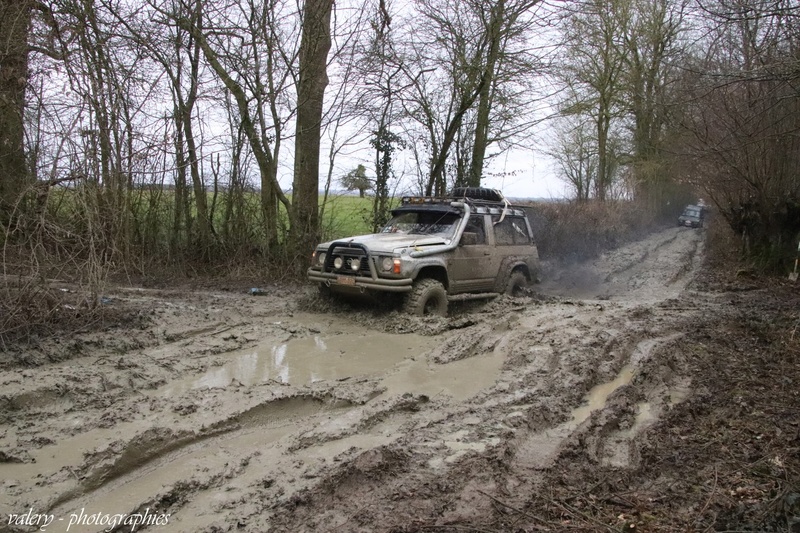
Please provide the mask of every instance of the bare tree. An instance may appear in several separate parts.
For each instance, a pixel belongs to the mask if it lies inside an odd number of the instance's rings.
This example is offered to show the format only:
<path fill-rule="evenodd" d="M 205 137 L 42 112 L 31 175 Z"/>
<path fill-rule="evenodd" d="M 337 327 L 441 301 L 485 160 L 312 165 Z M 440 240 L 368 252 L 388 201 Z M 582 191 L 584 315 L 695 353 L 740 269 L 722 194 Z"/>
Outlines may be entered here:
<path fill-rule="evenodd" d="M 524 91 L 513 94 L 512 72 L 521 72 L 523 64 L 527 65 L 526 77 L 530 79 L 533 63 L 529 50 L 523 47 L 512 52 L 512 48 L 526 42 L 528 33 L 535 16 L 531 11 L 537 2 L 520 0 L 452 2 L 417 0 L 414 23 L 407 29 L 406 45 L 400 55 L 409 90 L 403 95 L 403 105 L 408 116 L 417 122 L 426 139 L 425 146 L 429 154 L 429 176 L 425 185 L 425 194 L 441 194 L 448 186 L 447 170 L 450 165 L 455 175 L 449 182 L 479 183 L 488 147 L 493 141 L 491 131 L 499 138 L 499 125 L 507 125 L 508 121 L 492 120 L 495 107 L 512 107 Z M 451 151 L 457 143 L 458 158 L 449 164 Z M 471 131 L 468 135 L 461 131 L 465 126 Z M 524 97 L 529 102 L 531 94 Z"/>
<path fill-rule="evenodd" d="M 668 143 L 674 139 L 675 124 L 672 111 L 679 103 L 675 88 L 678 78 L 678 63 L 683 55 L 683 50 L 679 35 L 687 30 L 684 18 L 687 7 L 685 0 L 632 0 L 632 16 L 624 20 L 629 24 L 624 28 L 625 52 L 625 67 L 623 77 L 627 102 L 632 121 L 631 152 L 628 163 L 631 168 L 637 196 L 648 203 L 651 209 L 662 210 L 666 208 L 669 200 L 666 196 L 673 189 L 676 178 L 672 158 L 667 151 Z"/>
<path fill-rule="evenodd" d="M 531 13 L 539 0 L 500 0 L 479 6 L 479 10 L 489 16 L 484 19 L 488 41 L 485 60 L 486 83 L 482 86 L 477 105 L 471 157 L 467 185 L 479 187 L 488 147 L 510 133 L 509 129 L 519 133 L 517 128 L 509 128 L 506 121 L 491 111 L 496 107 L 508 109 L 516 107 L 516 118 L 510 123 L 530 125 L 534 120 L 522 121 L 519 107 L 515 104 L 520 98 L 508 87 L 526 87 L 529 92 L 525 96 L 526 101 L 533 101 L 530 80 L 538 72 L 543 70 L 528 48 L 514 49 L 521 44 L 526 44 L 536 19 L 535 15 Z M 495 138 L 490 135 L 493 130 Z"/>
<path fill-rule="evenodd" d="M 54 4 L 52 13 L 58 57 L 68 82 L 69 91 L 82 105 L 69 111 L 79 114 L 79 131 L 83 152 L 82 157 L 70 161 L 71 172 L 81 176 L 89 203 L 88 219 L 97 235 L 97 244 L 104 259 L 122 259 L 132 254 L 132 236 L 135 229 L 134 218 L 129 216 L 131 208 L 131 194 L 138 165 L 145 161 L 140 152 L 148 142 L 136 129 L 146 117 L 145 104 L 158 85 L 158 80 L 145 76 L 143 49 L 134 41 L 125 38 L 118 14 L 128 9 L 118 2 L 96 3 L 89 0 L 64 0 Z"/>
<path fill-rule="evenodd" d="M 240 124 L 252 151 L 260 173 L 261 203 L 268 244 L 273 249 L 278 243 L 278 217 L 277 202 L 281 203 L 287 212 L 291 212 L 291 202 L 281 189 L 277 179 L 278 156 L 283 138 L 284 117 L 280 113 L 280 102 L 285 96 L 286 83 L 293 75 L 294 51 L 283 47 L 275 20 L 281 11 L 275 3 L 258 3 L 250 1 L 240 6 L 245 12 L 241 14 L 248 26 L 241 33 L 246 38 L 230 41 L 230 26 L 219 27 L 184 19 L 177 20 L 195 38 L 209 65 L 236 103 Z M 213 19 L 224 21 L 229 14 L 222 6 Z M 242 21 L 236 20 L 229 23 L 234 27 Z"/>
<path fill-rule="evenodd" d="M 800 162 L 800 101 L 796 96 L 800 75 L 797 68 L 798 52 L 796 37 L 799 28 L 793 2 L 764 3 L 756 0 L 722 0 L 705 6 L 707 40 L 700 43 L 695 62 L 688 65 L 683 91 L 692 98 L 683 118 L 687 131 L 683 153 L 691 157 L 687 177 L 711 198 L 736 232 L 743 236 L 745 251 L 768 266 L 777 267 L 800 238 L 800 181 L 796 169 Z"/>
<path fill-rule="evenodd" d="M 371 35 L 361 52 L 360 63 L 363 67 L 362 88 L 359 105 L 366 112 L 372 135 L 369 142 L 374 151 L 375 181 L 371 224 L 373 231 L 377 231 L 388 220 L 390 201 L 390 181 L 394 176 L 394 152 L 406 146 L 402 139 L 394 130 L 401 119 L 397 104 L 402 88 L 400 84 L 403 79 L 403 67 L 395 49 L 394 34 L 392 30 L 392 6 L 388 0 L 379 0 L 375 14 L 371 22 Z"/>
<path fill-rule="evenodd" d="M 582 117 L 572 117 L 568 116 L 560 119 L 555 128 L 556 133 L 552 144 L 547 153 L 556 161 L 559 177 L 569 185 L 578 201 L 588 201 L 596 187 L 593 180 L 597 177 L 598 162 L 597 145 L 594 135 L 595 131 L 592 123 Z"/>
<path fill-rule="evenodd" d="M 597 199 L 605 200 L 614 180 L 614 171 L 618 166 L 612 137 L 619 126 L 614 124 L 621 119 L 623 90 L 622 76 L 625 63 L 624 30 L 631 16 L 630 0 L 585 0 L 575 6 L 565 19 L 564 31 L 568 37 L 565 49 L 562 79 L 568 90 L 568 100 L 562 104 L 563 114 L 590 116 L 594 124 L 597 159 L 597 175 L 594 180 Z"/>

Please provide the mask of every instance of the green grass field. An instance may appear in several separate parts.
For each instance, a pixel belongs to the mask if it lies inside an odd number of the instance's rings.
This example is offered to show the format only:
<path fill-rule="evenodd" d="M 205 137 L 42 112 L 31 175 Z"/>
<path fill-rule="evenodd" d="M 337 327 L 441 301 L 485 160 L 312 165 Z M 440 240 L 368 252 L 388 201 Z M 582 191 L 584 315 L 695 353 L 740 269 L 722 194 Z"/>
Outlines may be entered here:
<path fill-rule="evenodd" d="M 175 194 L 173 190 L 160 190 L 136 189 L 129 191 L 129 209 L 122 211 L 111 211 L 119 218 L 118 223 L 128 216 L 137 233 L 151 244 L 162 245 L 169 241 L 174 222 Z M 373 203 L 373 197 L 360 198 L 356 195 L 329 195 L 326 199 L 320 194 L 319 201 L 322 216 L 320 224 L 321 235 L 325 240 L 370 233 Z M 217 233 L 223 234 L 228 201 L 236 201 L 232 218 L 228 222 L 234 241 L 256 244 L 263 238 L 261 228 L 263 224 L 259 194 L 254 192 L 245 193 L 237 198 L 232 198 L 220 192 L 215 199 L 210 191 L 207 204 L 212 218 L 212 223 Z M 74 189 L 57 189 L 51 192 L 48 201 L 48 218 L 60 225 L 80 231 L 87 220 L 87 209 L 92 210 L 92 198 Z M 285 210 L 281 207 L 279 211 L 279 227 L 288 228 Z M 189 205 L 193 217 L 196 213 L 193 203 Z"/>
<path fill-rule="evenodd" d="M 323 208 L 323 197 L 320 195 L 320 204 L 323 215 L 321 223 L 322 236 L 326 239 L 334 239 L 349 236 L 372 233 L 371 219 L 374 199 L 370 197 L 361 198 L 357 196 L 348 195 L 328 196 L 326 204 Z M 394 199 L 390 204 L 395 205 L 398 201 Z"/>

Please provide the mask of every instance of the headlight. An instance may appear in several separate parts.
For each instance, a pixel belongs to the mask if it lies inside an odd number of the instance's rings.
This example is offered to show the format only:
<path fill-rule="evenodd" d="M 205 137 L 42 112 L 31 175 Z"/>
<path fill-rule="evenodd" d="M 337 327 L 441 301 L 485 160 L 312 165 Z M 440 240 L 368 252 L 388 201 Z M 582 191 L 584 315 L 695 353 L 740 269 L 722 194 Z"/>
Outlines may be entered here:
<path fill-rule="evenodd" d="M 357 272 L 360 268 L 361 264 L 360 259 L 356 258 L 355 258 L 350 261 L 350 267 L 352 270 Z"/>
<path fill-rule="evenodd" d="M 391 257 L 385 257 L 382 259 L 381 266 L 382 270 L 387 272 L 392 270 L 393 265 L 393 261 Z"/>
<path fill-rule="evenodd" d="M 318 255 L 318 262 L 320 265 L 324 265 L 326 257 L 326 253 L 324 252 L 319 252 Z"/>
<path fill-rule="evenodd" d="M 342 257 L 341 256 L 337 256 L 334 260 L 334 267 L 337 269 L 341 269 L 343 265 L 344 261 Z"/>

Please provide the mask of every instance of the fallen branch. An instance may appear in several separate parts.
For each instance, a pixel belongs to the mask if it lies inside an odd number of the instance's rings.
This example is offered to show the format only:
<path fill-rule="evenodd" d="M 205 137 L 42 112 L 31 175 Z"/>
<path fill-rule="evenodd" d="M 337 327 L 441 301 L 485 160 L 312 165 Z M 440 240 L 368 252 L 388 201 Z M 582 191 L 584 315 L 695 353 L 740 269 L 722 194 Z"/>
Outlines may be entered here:
<path fill-rule="evenodd" d="M 616 529 L 585 513 L 565 503 L 561 503 L 551 499 L 551 503 L 561 508 L 565 511 L 572 514 L 579 516 L 585 520 L 600 526 L 612 533 L 617 533 Z"/>
<path fill-rule="evenodd" d="M 529 514 L 524 511 L 512 506 L 481 490 L 476 491 L 486 496 L 496 503 L 513 511 L 528 518 L 546 526 L 552 526 L 551 523 L 533 515 Z M 542 530 L 549 531 L 546 527 Z"/>

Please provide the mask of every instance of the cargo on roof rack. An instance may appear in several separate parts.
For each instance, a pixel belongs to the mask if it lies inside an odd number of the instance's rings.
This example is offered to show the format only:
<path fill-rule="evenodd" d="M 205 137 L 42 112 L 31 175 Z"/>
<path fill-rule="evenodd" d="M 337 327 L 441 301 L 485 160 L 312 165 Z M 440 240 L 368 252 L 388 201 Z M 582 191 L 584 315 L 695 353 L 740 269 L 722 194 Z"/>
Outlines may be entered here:
<path fill-rule="evenodd" d="M 453 189 L 448 196 L 459 198 L 465 198 L 490 202 L 503 202 L 505 199 L 502 193 L 495 189 L 480 187 L 458 187 Z"/>

